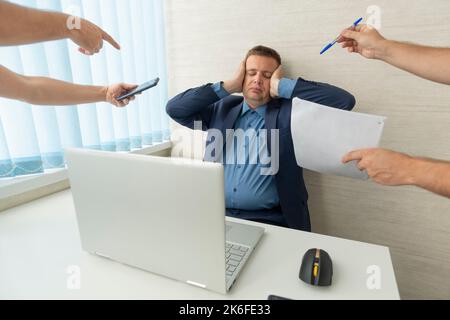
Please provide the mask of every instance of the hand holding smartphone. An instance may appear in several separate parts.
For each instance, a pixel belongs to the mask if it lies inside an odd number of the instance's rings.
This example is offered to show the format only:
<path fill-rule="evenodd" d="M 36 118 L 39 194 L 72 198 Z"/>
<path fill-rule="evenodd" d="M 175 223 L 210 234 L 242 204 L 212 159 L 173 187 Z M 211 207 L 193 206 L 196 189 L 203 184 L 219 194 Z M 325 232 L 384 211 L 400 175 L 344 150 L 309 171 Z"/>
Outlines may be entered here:
<path fill-rule="evenodd" d="M 152 80 L 141 85 L 137 88 L 136 89 L 116 98 L 117 101 L 123 101 L 123 100 L 134 96 L 140 94 L 145 91 L 157 86 L 160 80 L 161 79 L 157 78 L 153 80 Z"/>

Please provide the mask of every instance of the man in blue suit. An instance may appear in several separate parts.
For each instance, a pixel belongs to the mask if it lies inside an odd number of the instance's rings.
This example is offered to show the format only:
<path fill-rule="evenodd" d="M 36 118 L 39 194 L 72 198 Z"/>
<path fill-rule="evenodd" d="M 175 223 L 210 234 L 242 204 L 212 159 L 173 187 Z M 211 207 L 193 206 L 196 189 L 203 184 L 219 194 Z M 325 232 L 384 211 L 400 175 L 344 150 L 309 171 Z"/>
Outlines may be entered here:
<path fill-rule="evenodd" d="M 275 50 L 262 46 L 258 46 L 249 51 L 234 79 L 189 90 L 173 98 L 167 105 L 167 112 L 172 119 L 185 127 L 208 131 L 207 150 L 204 161 L 220 162 L 224 161 L 225 179 L 225 192 L 227 215 L 231 217 L 249 220 L 311 232 L 311 225 L 307 201 L 308 195 L 303 176 L 303 169 L 298 166 L 295 156 L 291 130 L 292 101 L 295 97 L 332 107 L 351 111 L 355 105 L 355 98 L 349 93 L 331 85 L 313 82 L 302 79 L 294 80 L 283 78 L 281 57 Z M 244 139 L 238 139 L 241 143 L 236 143 L 236 132 L 244 132 Z M 270 171 L 262 159 L 271 157 Z M 250 154 L 258 149 L 257 161 L 251 161 L 256 158 Z M 243 93 L 243 97 L 232 95 Z"/>

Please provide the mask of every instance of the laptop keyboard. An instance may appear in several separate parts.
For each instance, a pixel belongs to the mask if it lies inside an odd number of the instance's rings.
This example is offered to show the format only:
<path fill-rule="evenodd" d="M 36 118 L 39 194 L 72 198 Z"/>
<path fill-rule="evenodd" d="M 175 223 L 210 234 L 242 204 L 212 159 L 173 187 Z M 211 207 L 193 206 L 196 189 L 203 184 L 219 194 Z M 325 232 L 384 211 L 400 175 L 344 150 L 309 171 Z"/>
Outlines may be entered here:
<path fill-rule="evenodd" d="M 226 278 L 228 279 L 234 276 L 234 275 L 237 271 L 238 270 L 240 265 L 244 260 L 245 257 L 248 253 L 250 249 L 247 247 L 236 245 L 237 244 L 226 243 Z"/>

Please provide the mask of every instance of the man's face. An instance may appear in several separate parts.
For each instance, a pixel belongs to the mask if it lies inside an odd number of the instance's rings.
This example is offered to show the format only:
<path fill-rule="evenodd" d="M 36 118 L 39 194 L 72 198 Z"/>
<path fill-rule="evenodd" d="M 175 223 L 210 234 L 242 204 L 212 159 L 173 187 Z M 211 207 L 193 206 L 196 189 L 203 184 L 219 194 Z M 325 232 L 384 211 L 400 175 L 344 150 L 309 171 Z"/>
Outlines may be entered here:
<path fill-rule="evenodd" d="M 246 65 L 246 74 L 243 89 L 243 94 L 246 100 L 254 107 L 265 105 L 271 100 L 270 93 L 270 85 L 272 76 L 279 66 L 278 62 L 273 58 L 253 55 L 248 58 Z"/>

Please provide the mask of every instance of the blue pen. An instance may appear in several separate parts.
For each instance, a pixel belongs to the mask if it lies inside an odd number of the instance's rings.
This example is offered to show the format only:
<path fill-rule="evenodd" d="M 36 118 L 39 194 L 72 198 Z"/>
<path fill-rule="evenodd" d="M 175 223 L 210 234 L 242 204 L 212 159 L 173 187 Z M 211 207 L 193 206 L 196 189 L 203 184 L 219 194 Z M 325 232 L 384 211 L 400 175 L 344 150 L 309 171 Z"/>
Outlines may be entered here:
<path fill-rule="evenodd" d="M 340 36 L 333 41 L 333 42 L 328 44 L 320 53 L 320 55 L 324 54 L 327 51 L 333 46 L 335 45 L 340 38 Z M 358 26 L 358 25 L 363 19 L 364 18 L 359 18 L 358 20 L 354 22 L 352 26 L 354 27 Z"/>

